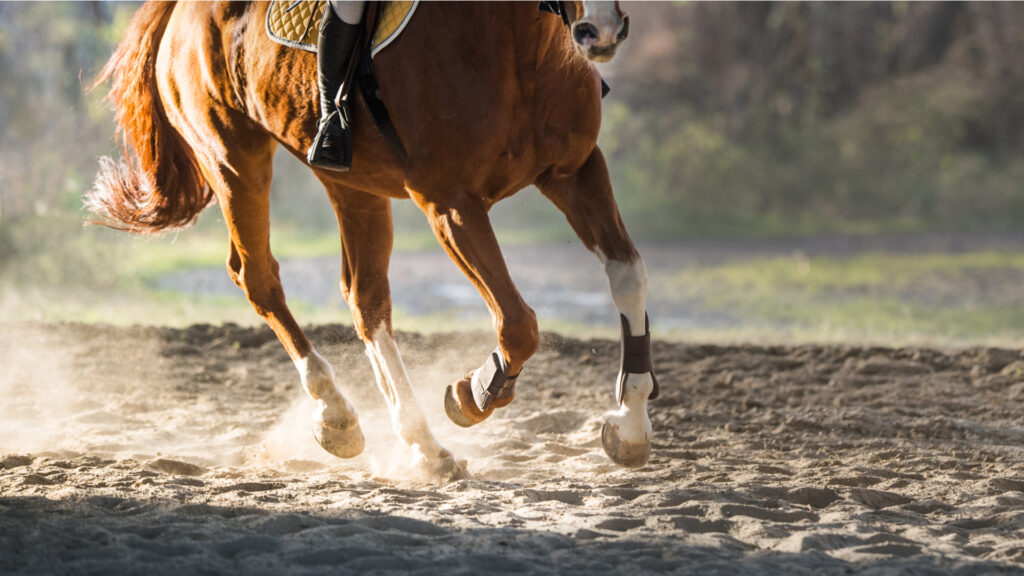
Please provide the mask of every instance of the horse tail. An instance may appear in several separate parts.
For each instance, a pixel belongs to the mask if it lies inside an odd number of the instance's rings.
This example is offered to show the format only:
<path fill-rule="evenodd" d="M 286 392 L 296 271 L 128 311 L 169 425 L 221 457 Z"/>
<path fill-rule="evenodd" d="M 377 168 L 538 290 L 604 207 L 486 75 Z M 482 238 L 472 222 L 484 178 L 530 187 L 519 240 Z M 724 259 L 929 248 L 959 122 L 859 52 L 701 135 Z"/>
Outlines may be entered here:
<path fill-rule="evenodd" d="M 94 83 L 94 87 L 112 79 L 112 85 L 107 97 L 114 107 L 123 158 L 119 162 L 103 156 L 94 187 L 86 194 L 85 205 L 97 218 L 90 223 L 141 234 L 152 234 L 171 229 L 188 227 L 212 200 L 212 193 L 203 178 L 194 155 L 182 136 L 169 122 L 158 92 L 156 77 L 157 51 L 176 2 L 151 1 L 142 6 L 128 25 L 122 40 Z"/>

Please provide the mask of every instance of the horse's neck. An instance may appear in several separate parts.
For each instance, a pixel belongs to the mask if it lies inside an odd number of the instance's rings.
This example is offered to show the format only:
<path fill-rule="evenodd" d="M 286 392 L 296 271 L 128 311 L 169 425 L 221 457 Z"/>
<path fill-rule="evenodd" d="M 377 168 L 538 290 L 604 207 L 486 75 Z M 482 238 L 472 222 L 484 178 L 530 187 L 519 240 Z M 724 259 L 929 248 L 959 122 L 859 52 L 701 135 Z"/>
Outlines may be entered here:
<path fill-rule="evenodd" d="M 407 57 L 427 64 L 431 70 L 437 69 L 438 90 L 446 91 L 448 85 L 457 87 L 467 83 L 474 85 L 485 83 L 496 88 L 499 94 L 524 91 L 541 84 L 561 91 L 575 82 L 588 82 L 593 73 L 591 65 L 575 51 L 567 28 L 557 16 L 538 10 L 535 2 L 439 2 L 420 4 L 425 25 L 415 31 L 422 37 L 408 39 L 415 47 L 405 46 Z M 432 78 L 424 77 L 418 83 L 430 82 Z M 430 47 L 425 56 L 418 49 Z"/>

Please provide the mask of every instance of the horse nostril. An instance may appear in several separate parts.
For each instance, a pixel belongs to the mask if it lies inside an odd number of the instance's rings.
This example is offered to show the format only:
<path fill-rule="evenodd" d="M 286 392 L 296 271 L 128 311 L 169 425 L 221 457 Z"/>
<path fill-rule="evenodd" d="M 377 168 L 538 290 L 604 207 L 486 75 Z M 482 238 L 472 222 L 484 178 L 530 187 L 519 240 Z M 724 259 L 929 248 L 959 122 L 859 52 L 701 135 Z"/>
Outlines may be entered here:
<path fill-rule="evenodd" d="M 597 42 L 598 38 L 598 31 L 596 27 L 589 23 L 578 23 L 573 26 L 572 34 L 574 39 L 578 44 L 583 45 L 593 44 Z"/>
<path fill-rule="evenodd" d="M 629 31 L 629 25 L 630 21 L 628 15 L 624 15 L 622 21 L 622 25 L 619 32 L 617 36 L 617 41 L 620 42 L 624 41 L 628 37 Z"/>

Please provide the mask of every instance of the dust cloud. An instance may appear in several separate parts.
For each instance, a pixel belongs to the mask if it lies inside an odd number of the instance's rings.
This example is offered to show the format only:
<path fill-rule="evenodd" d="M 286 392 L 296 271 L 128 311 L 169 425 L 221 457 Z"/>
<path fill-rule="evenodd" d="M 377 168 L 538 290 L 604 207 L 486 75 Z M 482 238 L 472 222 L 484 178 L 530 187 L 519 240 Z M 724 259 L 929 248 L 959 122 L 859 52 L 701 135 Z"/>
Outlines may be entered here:
<path fill-rule="evenodd" d="M 236 359 L 236 365 L 226 366 L 228 359 L 202 358 L 203 351 L 189 347 L 187 329 L 184 342 L 168 341 L 164 329 L 135 327 L 122 334 L 115 328 L 98 328 L 112 338 L 75 337 L 75 333 L 90 333 L 81 327 L 47 330 L 38 325 L 6 326 L 0 357 L 0 397 L 6 399 L 0 408 L 0 454 L 82 454 L 147 461 L 162 458 L 175 458 L 206 467 L 270 468 L 319 465 L 358 469 L 377 479 L 409 479 L 413 454 L 392 431 L 389 412 L 375 384 L 367 359 L 356 352 L 361 345 L 354 341 L 341 359 L 331 359 L 337 369 L 338 385 L 357 408 L 367 445 L 363 455 L 345 462 L 324 451 L 313 439 L 311 421 L 315 403 L 302 391 L 296 372 L 264 328 L 255 342 L 228 335 L 216 341 L 232 345 L 228 355 L 255 348 L 268 352 L 254 367 Z M 486 439 L 475 431 L 466 431 L 449 423 L 437 398 L 456 373 L 451 368 L 466 362 L 466 355 L 456 352 L 416 351 L 417 336 L 413 336 L 406 353 L 417 360 L 410 373 L 416 394 L 438 439 L 472 454 Z M 105 357 L 118 356 L 118 366 L 104 366 Z M 485 357 L 488 349 L 484 345 L 476 356 Z M 249 334 L 253 329 L 234 327 L 238 332 Z M 262 372 L 260 366 L 273 368 L 271 375 Z M 274 401 L 264 401 L 266 392 L 273 394 Z M 490 433 L 500 435 L 507 431 L 497 428 Z"/>
<path fill-rule="evenodd" d="M 72 384 L 74 372 L 69 365 L 69 359 L 62 351 L 20 345 L 33 337 L 29 332 L 8 338 L 0 350 L 0 394 L 0 453 L 29 453 L 52 450 L 74 450 L 78 440 L 66 425 L 67 419 L 79 416 L 87 420 L 97 413 L 98 403 L 82 393 Z M 6 296 L 1 304 L 6 307 L 11 300 Z"/>

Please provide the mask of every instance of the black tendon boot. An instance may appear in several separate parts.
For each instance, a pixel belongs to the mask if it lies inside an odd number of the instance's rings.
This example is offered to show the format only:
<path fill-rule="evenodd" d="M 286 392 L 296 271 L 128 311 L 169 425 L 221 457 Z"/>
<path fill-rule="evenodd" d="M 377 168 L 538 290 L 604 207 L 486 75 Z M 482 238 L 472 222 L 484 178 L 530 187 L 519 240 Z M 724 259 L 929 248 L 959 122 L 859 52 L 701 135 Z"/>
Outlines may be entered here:
<path fill-rule="evenodd" d="M 335 100 L 343 83 L 347 65 L 358 35 L 359 25 L 351 25 L 341 20 L 327 2 L 319 33 L 317 58 L 318 68 L 318 82 L 321 116 L 318 125 L 318 132 L 307 154 L 307 161 L 314 167 L 338 171 L 346 171 L 351 167 L 352 139 L 349 127 L 349 116 L 346 101 L 336 105 Z"/>

